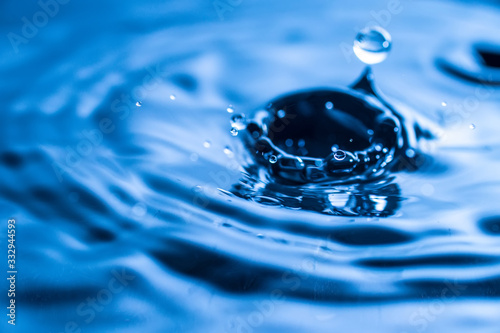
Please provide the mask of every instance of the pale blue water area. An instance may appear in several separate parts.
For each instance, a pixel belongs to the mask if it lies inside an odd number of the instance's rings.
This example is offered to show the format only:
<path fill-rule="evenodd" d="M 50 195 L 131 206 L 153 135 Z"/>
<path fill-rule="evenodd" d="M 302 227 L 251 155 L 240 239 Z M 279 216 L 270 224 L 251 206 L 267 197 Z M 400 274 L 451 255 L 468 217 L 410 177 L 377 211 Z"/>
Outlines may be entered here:
<path fill-rule="evenodd" d="M 0 93 L 2 108 L 0 119 L 0 199 L 2 266 L 6 273 L 7 219 L 16 218 L 16 327 L 7 324 L 8 283 L 2 283 L 1 332 L 487 332 L 500 333 L 500 135 L 500 2 L 408 1 L 179 1 L 70 1 L 43 8 L 35 2 L 1 4 Z M 422 158 L 398 172 L 391 170 L 373 181 L 330 184 L 284 184 L 254 161 L 240 134 L 231 136 L 230 116 L 243 113 L 249 115 L 278 97 L 313 88 L 345 89 L 362 75 L 366 65 L 357 59 L 352 46 L 357 33 L 372 22 L 386 29 L 392 38 L 389 56 L 381 63 L 373 65 L 374 82 L 384 99 L 404 116 L 403 126 L 432 129 L 436 139 L 411 142 L 411 154 Z"/>

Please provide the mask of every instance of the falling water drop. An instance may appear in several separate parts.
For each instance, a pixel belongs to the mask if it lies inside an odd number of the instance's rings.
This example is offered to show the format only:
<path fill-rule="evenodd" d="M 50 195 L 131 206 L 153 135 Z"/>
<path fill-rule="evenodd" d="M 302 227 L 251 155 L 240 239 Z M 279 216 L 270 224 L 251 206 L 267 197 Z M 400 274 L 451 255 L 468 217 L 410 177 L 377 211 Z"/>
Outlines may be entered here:
<path fill-rule="evenodd" d="M 325 103 L 325 108 L 329 110 L 332 110 L 334 106 L 334 104 L 330 101 L 329 101 Z"/>
<path fill-rule="evenodd" d="M 226 110 L 227 110 L 228 113 L 233 113 L 234 111 L 234 107 L 231 105 L 229 105 Z"/>
<path fill-rule="evenodd" d="M 171 94 L 170 97 L 171 100 L 175 100 L 176 98 L 177 97 L 173 94 Z"/>
<path fill-rule="evenodd" d="M 210 148 L 211 144 L 211 142 L 207 140 L 207 141 L 204 142 L 203 145 L 205 148 Z"/>
<path fill-rule="evenodd" d="M 448 104 L 444 101 L 440 104 L 444 107 L 448 106 L 446 105 Z"/>
<path fill-rule="evenodd" d="M 476 125 L 472 123 L 469 125 L 469 128 L 473 130 L 474 129 L 476 128 Z"/>
<path fill-rule="evenodd" d="M 141 107 L 142 106 L 142 102 L 141 101 L 137 101 L 136 104 L 137 107 Z"/>
<path fill-rule="evenodd" d="M 354 41 L 353 50 L 357 57 L 363 62 L 367 64 L 376 64 L 384 61 L 387 57 L 391 48 L 391 37 L 389 33 L 381 27 L 376 26 L 374 27 L 368 27 L 361 30 L 357 35 Z"/>

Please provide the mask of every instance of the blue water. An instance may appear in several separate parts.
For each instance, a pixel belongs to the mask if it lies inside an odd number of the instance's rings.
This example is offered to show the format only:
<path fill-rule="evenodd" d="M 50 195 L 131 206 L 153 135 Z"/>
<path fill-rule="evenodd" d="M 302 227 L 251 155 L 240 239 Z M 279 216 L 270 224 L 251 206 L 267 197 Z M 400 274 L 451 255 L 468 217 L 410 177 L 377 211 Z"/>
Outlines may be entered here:
<path fill-rule="evenodd" d="M 16 262 L 18 271 L 16 289 L 16 328 L 7 323 L 7 284 L 2 282 L 2 332 L 481 332 L 500 332 L 500 200 L 499 84 L 500 8 L 496 2 L 401 1 L 398 6 L 385 1 L 344 2 L 236 1 L 197 1 L 118 1 L 70 1 L 52 8 L 52 16 L 30 32 L 22 18 L 43 20 L 39 3 L 1 3 L 0 92 L 3 108 L 0 118 L 0 201 L 2 260 L 6 263 L 7 219 L 16 218 Z M 316 87 L 346 87 L 359 77 L 365 68 L 351 50 L 357 31 L 373 20 L 392 34 L 393 48 L 385 62 L 372 66 L 376 85 L 393 107 L 405 114 L 407 124 L 418 124 L 436 131 L 436 139 L 419 142 L 415 147 L 424 156 L 419 165 L 367 184 L 315 185 L 283 185 L 255 165 L 239 137 L 230 136 L 228 105 L 238 113 L 248 113 L 285 94 Z"/>

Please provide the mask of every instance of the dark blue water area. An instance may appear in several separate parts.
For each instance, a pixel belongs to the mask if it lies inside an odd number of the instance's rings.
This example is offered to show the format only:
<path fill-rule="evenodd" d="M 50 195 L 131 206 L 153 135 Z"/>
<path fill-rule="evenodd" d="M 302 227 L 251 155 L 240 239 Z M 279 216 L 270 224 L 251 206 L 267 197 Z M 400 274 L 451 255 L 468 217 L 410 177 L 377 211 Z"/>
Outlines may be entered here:
<path fill-rule="evenodd" d="M 500 332 L 500 139 L 500 6 L 498 2 L 411 1 L 167 1 L 49 1 L 38 3 L 1 2 L 0 9 L 2 36 L 0 47 L 0 180 L 1 249 L 2 253 L 1 332 L 452 332 Z M 435 138 L 410 142 L 419 159 L 369 181 L 299 184 L 280 181 L 267 167 L 256 163 L 240 135 L 230 135 L 231 114 L 250 114 L 280 96 L 313 88 L 344 89 L 360 77 L 365 67 L 351 49 L 358 30 L 375 22 L 392 35 L 392 49 L 386 61 L 373 66 L 374 83 L 386 102 L 403 115 L 401 126 L 431 130 Z M 16 219 L 16 327 L 7 323 L 7 220 Z"/>

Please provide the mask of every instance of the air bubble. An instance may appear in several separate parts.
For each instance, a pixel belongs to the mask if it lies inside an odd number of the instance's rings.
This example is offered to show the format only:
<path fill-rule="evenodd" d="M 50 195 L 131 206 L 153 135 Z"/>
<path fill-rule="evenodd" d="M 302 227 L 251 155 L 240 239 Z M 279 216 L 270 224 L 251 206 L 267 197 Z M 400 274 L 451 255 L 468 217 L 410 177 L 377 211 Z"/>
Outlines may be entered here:
<path fill-rule="evenodd" d="M 277 157 L 275 155 L 271 155 L 269 158 L 269 162 L 272 164 L 275 164 L 277 161 Z"/>
<path fill-rule="evenodd" d="M 406 152 L 405 151 L 407 157 L 411 158 L 415 157 L 416 154 L 414 150 L 412 149 L 407 149 Z"/>
<path fill-rule="evenodd" d="M 292 147 L 293 145 L 293 141 L 292 139 L 288 139 L 285 141 L 285 145 L 288 147 Z"/>
<path fill-rule="evenodd" d="M 374 147 L 376 151 L 381 151 L 383 147 L 382 146 L 381 144 L 376 144 Z"/>
<path fill-rule="evenodd" d="M 354 41 L 353 50 L 357 57 L 363 62 L 367 64 L 376 64 L 385 60 L 389 53 L 391 46 L 391 36 L 386 30 L 378 26 L 373 27 L 368 27 L 361 30 L 357 35 Z"/>
<path fill-rule="evenodd" d="M 383 153 L 387 153 L 388 152 L 388 148 L 383 148 L 382 151 Z"/>
<path fill-rule="evenodd" d="M 367 132 L 368 135 L 372 136 L 374 133 L 375 132 L 371 129 L 368 129 Z"/>
<path fill-rule="evenodd" d="M 331 110 L 334 108 L 334 104 L 330 101 L 329 101 L 325 103 L 325 107 L 326 109 Z"/>
<path fill-rule="evenodd" d="M 280 110 L 277 111 L 277 116 L 280 118 L 284 118 L 286 116 L 286 112 L 285 111 L 280 109 Z"/>
<path fill-rule="evenodd" d="M 305 140 L 303 139 L 299 139 L 298 142 L 298 146 L 300 147 L 304 147 L 305 145 Z"/>

